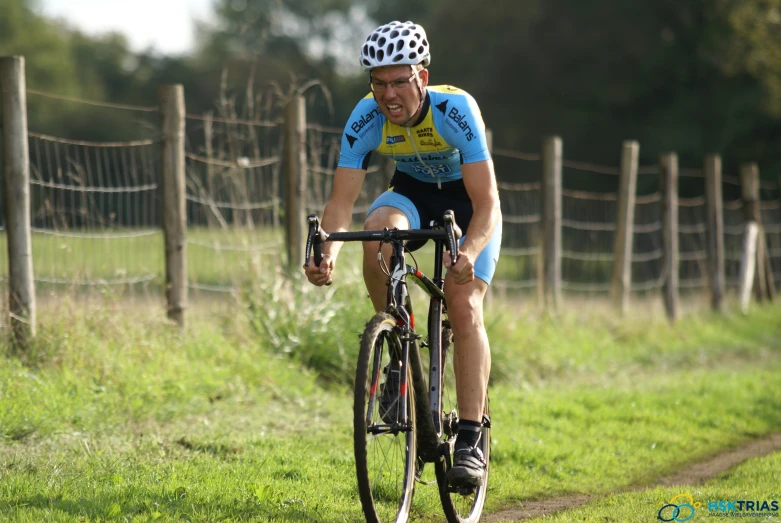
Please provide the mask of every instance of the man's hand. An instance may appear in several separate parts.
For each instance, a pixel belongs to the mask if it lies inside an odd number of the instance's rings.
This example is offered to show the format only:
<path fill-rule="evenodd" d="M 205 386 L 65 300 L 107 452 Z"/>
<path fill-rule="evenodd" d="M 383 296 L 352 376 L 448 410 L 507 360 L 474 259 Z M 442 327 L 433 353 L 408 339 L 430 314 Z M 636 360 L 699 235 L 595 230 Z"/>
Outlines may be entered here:
<path fill-rule="evenodd" d="M 308 266 L 304 266 L 305 273 L 309 282 L 317 286 L 330 285 L 332 281 L 332 275 L 335 264 L 335 258 L 328 254 L 324 254 L 319 267 L 314 264 L 313 259 Z"/>
<path fill-rule="evenodd" d="M 462 251 L 459 251 L 457 261 L 454 265 L 452 262 L 452 258 L 449 253 L 445 253 L 444 260 L 445 267 L 449 269 L 449 273 L 451 277 L 456 284 L 462 285 L 473 281 L 475 277 L 474 270 L 474 260 L 466 253 Z"/>

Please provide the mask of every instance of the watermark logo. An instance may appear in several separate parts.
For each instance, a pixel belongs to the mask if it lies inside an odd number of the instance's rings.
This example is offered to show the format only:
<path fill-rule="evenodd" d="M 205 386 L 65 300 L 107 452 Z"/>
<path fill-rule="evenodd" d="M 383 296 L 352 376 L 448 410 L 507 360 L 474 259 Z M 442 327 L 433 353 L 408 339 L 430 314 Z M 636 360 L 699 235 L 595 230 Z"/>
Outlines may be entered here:
<path fill-rule="evenodd" d="M 708 502 L 708 509 L 711 516 L 732 517 L 778 517 L 779 503 L 777 500 L 712 500 Z"/>
<path fill-rule="evenodd" d="M 706 515 L 712 517 L 744 518 L 748 517 L 779 518 L 779 502 L 775 500 L 709 500 L 706 505 L 700 502 L 695 502 L 693 496 L 689 494 L 678 494 L 660 508 L 657 514 L 657 519 L 664 522 L 673 522 L 682 523 L 691 520 L 697 512 L 707 509 Z"/>
<path fill-rule="evenodd" d="M 658 519 L 664 522 L 676 522 L 680 523 L 688 521 L 694 517 L 696 509 L 701 507 L 701 502 L 695 502 L 692 495 L 688 494 L 680 494 L 675 496 L 667 503 L 660 508 L 657 515 Z"/>

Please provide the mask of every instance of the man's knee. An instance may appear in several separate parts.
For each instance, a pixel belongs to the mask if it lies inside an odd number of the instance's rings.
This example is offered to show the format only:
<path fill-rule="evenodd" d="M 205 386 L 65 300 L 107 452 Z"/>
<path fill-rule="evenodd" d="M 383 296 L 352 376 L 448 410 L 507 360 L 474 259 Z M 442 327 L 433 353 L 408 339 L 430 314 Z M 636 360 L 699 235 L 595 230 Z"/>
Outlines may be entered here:
<path fill-rule="evenodd" d="M 483 300 L 485 293 L 484 282 L 475 281 L 463 286 L 454 286 L 446 288 L 446 299 L 448 310 L 448 315 L 451 324 L 455 330 L 466 329 L 476 329 L 483 328 Z"/>
<path fill-rule="evenodd" d="M 384 206 L 376 209 L 368 215 L 364 223 L 364 230 L 380 230 L 386 228 L 394 228 L 405 229 L 409 228 L 409 219 L 402 211 L 394 207 Z"/>

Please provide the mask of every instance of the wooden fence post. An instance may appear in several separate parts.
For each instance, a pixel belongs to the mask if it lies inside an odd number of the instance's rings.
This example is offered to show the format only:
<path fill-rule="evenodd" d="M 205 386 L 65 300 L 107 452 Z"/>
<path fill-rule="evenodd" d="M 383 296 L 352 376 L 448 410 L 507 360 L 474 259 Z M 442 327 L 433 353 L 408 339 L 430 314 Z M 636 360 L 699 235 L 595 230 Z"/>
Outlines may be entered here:
<path fill-rule="evenodd" d="M 161 85 L 158 94 L 162 133 L 162 210 L 165 245 L 167 315 L 169 319 L 183 326 L 185 320 L 184 316 L 188 301 L 186 226 L 185 144 L 185 111 L 184 90 L 182 85 Z"/>
<path fill-rule="evenodd" d="M 634 220 L 639 151 L 639 144 L 635 141 L 625 141 L 622 146 L 621 167 L 618 195 L 618 209 L 614 247 L 613 267 L 611 281 L 611 297 L 614 304 L 624 315 L 628 307 L 629 297 L 631 287 L 631 267 L 633 246 Z"/>
<path fill-rule="evenodd" d="M 754 290 L 757 301 L 761 301 L 770 295 L 768 291 L 768 272 L 765 260 L 766 256 L 765 233 L 762 223 L 762 215 L 760 210 L 759 191 L 759 168 L 756 163 L 748 163 L 742 165 L 740 169 L 740 190 L 743 203 L 743 219 L 745 223 L 745 230 L 743 238 L 743 252 L 740 262 L 740 309 L 747 314 L 752 286 Z"/>
<path fill-rule="evenodd" d="M 542 251 L 543 275 L 542 282 L 544 306 L 557 309 L 560 302 L 561 290 L 561 250 L 562 238 L 561 234 L 562 214 L 562 141 L 560 137 L 554 136 L 544 139 L 542 153 L 543 175 L 542 193 L 543 201 L 542 226 L 542 238 L 543 246 Z"/>
<path fill-rule="evenodd" d="M 757 261 L 759 276 L 760 288 L 763 293 L 759 300 L 766 299 L 772 302 L 775 298 L 775 282 L 767 239 L 767 236 L 762 213 L 761 198 L 759 194 L 760 174 L 757 166 L 757 215 L 758 231 Z"/>
<path fill-rule="evenodd" d="M 762 298 L 762 284 L 764 280 L 761 275 L 763 266 L 757 267 L 757 259 L 762 260 L 757 250 L 760 244 L 759 237 L 762 232 L 760 227 L 759 180 L 758 166 L 752 162 L 741 166 L 740 172 L 741 196 L 743 203 L 744 228 L 743 247 L 740 268 L 739 302 L 743 314 L 748 312 L 752 287 L 756 288 L 758 300 Z"/>
<path fill-rule="evenodd" d="M 670 321 L 675 321 L 678 316 L 679 302 L 678 298 L 679 260 L 678 213 L 678 159 L 675 153 L 663 154 L 660 160 L 660 186 L 662 197 L 662 225 L 664 272 L 663 294 L 666 313 Z"/>
<path fill-rule="evenodd" d="M 723 211 L 722 178 L 722 166 L 721 157 L 716 154 L 706 155 L 704 163 L 707 227 L 707 274 L 711 298 L 711 306 L 713 310 L 721 312 L 723 308 L 725 285 L 724 238 Z"/>
<path fill-rule="evenodd" d="M 284 149 L 286 188 L 287 197 L 285 211 L 286 238 L 287 244 L 288 268 L 291 273 L 297 270 L 303 265 L 304 251 L 307 231 L 306 226 L 306 200 L 305 196 L 307 167 L 306 162 L 306 117 L 305 100 L 303 96 L 296 95 L 288 102 L 285 112 Z"/>
<path fill-rule="evenodd" d="M 29 180 L 30 176 L 26 97 L 25 62 L 22 56 L 0 57 L 0 105 L 2 117 L 2 141 L 3 175 L 5 179 L 5 198 L 9 276 L 9 307 L 12 342 L 24 350 L 27 342 L 36 336 L 36 307 L 30 221 L 30 203 Z"/>

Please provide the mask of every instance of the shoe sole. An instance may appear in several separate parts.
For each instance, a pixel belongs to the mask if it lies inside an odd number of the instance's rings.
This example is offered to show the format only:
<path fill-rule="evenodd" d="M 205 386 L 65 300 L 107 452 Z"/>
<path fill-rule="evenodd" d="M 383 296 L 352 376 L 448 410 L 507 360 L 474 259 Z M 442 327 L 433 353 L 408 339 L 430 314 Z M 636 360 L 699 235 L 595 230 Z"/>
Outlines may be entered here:
<path fill-rule="evenodd" d="M 455 487 L 476 487 L 482 485 L 483 479 L 482 475 L 478 477 L 472 475 L 468 472 L 453 468 L 449 471 L 447 476 L 449 485 Z"/>

